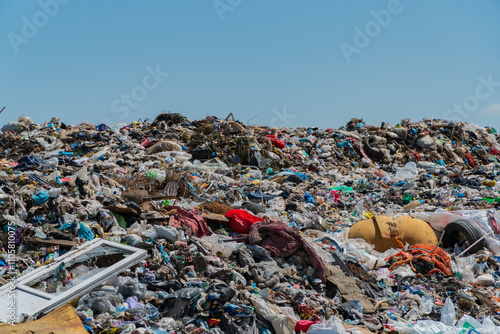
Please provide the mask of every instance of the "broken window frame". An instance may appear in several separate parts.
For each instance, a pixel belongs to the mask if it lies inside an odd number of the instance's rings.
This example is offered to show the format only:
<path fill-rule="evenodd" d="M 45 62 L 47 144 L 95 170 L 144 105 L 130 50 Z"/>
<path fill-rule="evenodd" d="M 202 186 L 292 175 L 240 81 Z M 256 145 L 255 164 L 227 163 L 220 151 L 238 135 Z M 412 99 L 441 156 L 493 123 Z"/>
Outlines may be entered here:
<path fill-rule="evenodd" d="M 40 299 L 40 302 L 30 309 L 17 310 L 18 320 L 20 315 L 29 316 L 34 318 L 47 313 L 91 291 L 97 287 L 103 284 L 108 280 L 143 260 L 147 258 L 149 253 L 145 250 L 101 239 L 95 239 L 61 256 L 51 263 L 45 266 L 36 269 L 17 279 L 15 291 L 23 292 L 23 299 L 27 294 Z M 112 255 L 114 254 L 122 254 L 124 258 L 111 266 L 107 267 L 97 274 L 80 282 L 66 291 L 56 295 L 35 289 L 32 286 L 45 279 L 54 275 L 57 268 L 64 261 L 66 269 L 75 264 L 84 262 L 89 259 L 104 255 Z M 9 299 L 7 296 L 10 291 L 10 283 L 0 287 L 0 300 L 5 301 Z M 0 322 L 7 322 L 7 313 L 3 314 L 7 308 L 0 308 Z"/>

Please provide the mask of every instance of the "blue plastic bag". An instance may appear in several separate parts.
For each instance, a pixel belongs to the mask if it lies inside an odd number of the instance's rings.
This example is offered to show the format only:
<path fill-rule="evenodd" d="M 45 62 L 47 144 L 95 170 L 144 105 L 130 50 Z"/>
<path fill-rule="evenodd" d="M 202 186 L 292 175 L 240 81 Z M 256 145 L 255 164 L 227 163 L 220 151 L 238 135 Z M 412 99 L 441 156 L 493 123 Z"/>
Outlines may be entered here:
<path fill-rule="evenodd" d="M 33 200 L 37 203 L 41 205 L 45 204 L 48 201 L 49 197 L 49 193 L 45 190 L 41 190 L 37 195 L 33 195 Z"/>
<path fill-rule="evenodd" d="M 83 222 L 80 222 L 79 225 L 80 228 L 78 232 L 79 237 L 80 237 L 87 241 L 93 240 L 95 237 L 94 233 L 93 232 L 90 227 L 86 226 Z"/>

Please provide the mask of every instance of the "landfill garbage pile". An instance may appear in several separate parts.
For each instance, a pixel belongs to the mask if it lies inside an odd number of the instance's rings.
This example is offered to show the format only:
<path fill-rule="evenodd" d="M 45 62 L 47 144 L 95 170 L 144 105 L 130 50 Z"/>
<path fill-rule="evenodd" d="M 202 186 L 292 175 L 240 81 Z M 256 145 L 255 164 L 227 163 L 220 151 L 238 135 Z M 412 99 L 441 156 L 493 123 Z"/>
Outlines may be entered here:
<path fill-rule="evenodd" d="M 9 333 L 18 326 L 51 326 L 54 333 L 66 322 L 91 333 L 418 333 L 500 333 L 500 231 L 498 226 L 500 198 L 499 170 L 500 146 L 495 128 L 431 119 L 415 122 L 406 119 L 397 125 L 368 126 L 360 119 L 352 119 L 346 126 L 336 129 L 249 126 L 229 116 L 225 120 L 214 117 L 193 121 L 180 114 L 162 113 L 155 119 L 111 126 L 104 124 L 65 125 L 59 118 L 38 125 L 28 116 L 4 125 L 0 137 L 0 253 L 0 322 L 17 325 L 0 326 L 0 333 Z"/>

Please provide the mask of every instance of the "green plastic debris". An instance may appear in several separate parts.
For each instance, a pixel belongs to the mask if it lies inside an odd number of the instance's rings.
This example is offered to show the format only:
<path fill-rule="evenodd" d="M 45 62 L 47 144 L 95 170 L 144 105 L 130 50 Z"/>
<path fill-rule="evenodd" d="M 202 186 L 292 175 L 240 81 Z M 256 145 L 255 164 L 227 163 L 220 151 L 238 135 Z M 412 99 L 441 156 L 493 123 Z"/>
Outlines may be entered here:
<path fill-rule="evenodd" d="M 114 214 L 120 227 L 127 229 L 125 228 L 127 228 L 127 224 L 123 216 L 119 214 L 115 213 Z"/>
<path fill-rule="evenodd" d="M 331 190 L 340 191 L 344 191 L 346 193 L 352 192 L 354 189 L 352 187 L 342 186 L 330 186 L 329 189 Z"/>
<path fill-rule="evenodd" d="M 489 203 L 489 204 L 498 203 L 500 202 L 500 197 L 494 198 L 483 197 L 482 200 L 483 200 Z"/>
<path fill-rule="evenodd" d="M 414 199 L 414 197 L 409 195 L 406 193 L 405 192 L 403 199 L 403 204 L 407 204 L 413 201 Z"/>

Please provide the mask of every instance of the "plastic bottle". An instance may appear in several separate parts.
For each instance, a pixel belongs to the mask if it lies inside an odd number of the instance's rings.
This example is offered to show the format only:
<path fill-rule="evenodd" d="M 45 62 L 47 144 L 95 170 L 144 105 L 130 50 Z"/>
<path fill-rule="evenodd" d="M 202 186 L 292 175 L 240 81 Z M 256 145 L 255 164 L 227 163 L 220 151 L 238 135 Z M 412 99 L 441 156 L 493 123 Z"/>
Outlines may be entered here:
<path fill-rule="evenodd" d="M 158 180 L 156 181 L 162 182 L 165 180 L 166 176 L 166 172 L 158 169 L 150 169 L 146 172 L 145 176 L 151 179 Z"/>
<path fill-rule="evenodd" d="M 209 298 L 211 301 L 220 299 L 221 295 L 219 294 L 221 293 L 215 292 L 211 294 L 210 293 Z"/>
<path fill-rule="evenodd" d="M 361 201 L 358 201 L 354 208 L 353 213 L 356 217 L 362 217 L 362 215 L 364 211 L 364 200 L 359 200 Z"/>
<path fill-rule="evenodd" d="M 280 218 L 280 217 L 277 213 L 270 209 L 266 209 L 268 210 L 263 214 L 265 215 L 272 219 L 277 220 L 281 219 Z"/>
<path fill-rule="evenodd" d="M 118 188 L 112 188 L 103 186 L 102 188 L 101 186 L 101 191 L 104 195 L 108 196 L 119 195 L 121 194 L 121 190 Z"/>

